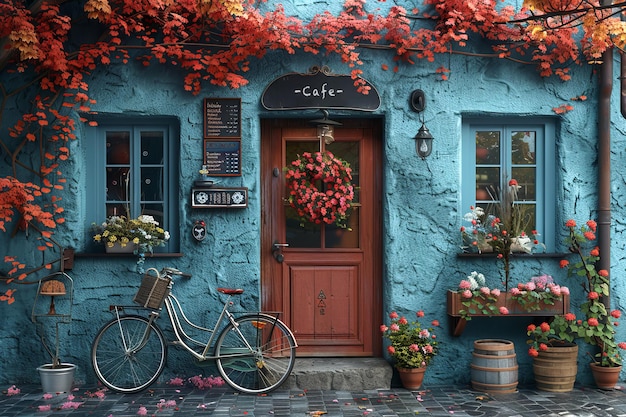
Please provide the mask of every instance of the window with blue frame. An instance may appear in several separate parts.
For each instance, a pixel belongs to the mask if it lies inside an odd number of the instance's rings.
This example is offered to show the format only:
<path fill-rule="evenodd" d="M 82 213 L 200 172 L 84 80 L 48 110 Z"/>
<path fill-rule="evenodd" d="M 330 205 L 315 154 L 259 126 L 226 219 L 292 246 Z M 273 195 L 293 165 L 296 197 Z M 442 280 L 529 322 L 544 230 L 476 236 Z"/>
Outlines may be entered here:
<path fill-rule="evenodd" d="M 549 118 L 464 118 L 462 145 L 463 156 L 462 175 L 462 213 L 468 212 L 471 206 L 479 206 L 487 209 L 500 201 L 501 190 L 506 189 L 510 180 L 515 179 L 519 186 L 515 203 L 524 206 L 529 214 L 528 233 L 533 229 L 539 232 L 548 252 L 555 250 L 555 179 L 556 175 L 555 156 L 556 130 L 554 120 Z"/>
<path fill-rule="evenodd" d="M 169 118 L 124 118 L 106 117 L 98 121 L 98 125 L 87 129 L 87 149 L 89 169 L 87 193 L 87 218 L 103 220 L 114 215 L 136 218 L 140 215 L 151 215 L 166 230 L 170 232 L 170 240 L 165 247 L 154 248 L 155 252 L 179 252 L 178 221 L 179 202 L 178 195 L 178 178 L 179 132 L 177 120 Z"/>

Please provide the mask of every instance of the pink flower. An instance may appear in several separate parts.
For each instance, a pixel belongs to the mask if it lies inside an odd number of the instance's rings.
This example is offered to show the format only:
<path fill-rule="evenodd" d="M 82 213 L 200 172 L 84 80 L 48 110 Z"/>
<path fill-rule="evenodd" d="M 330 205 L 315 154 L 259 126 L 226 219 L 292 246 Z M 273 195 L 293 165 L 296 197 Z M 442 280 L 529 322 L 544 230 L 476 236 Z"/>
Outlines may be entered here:
<path fill-rule="evenodd" d="M 588 299 L 591 300 L 595 300 L 599 298 L 599 294 L 596 292 L 592 291 L 588 293 Z"/>
<path fill-rule="evenodd" d="M 417 317 L 420 318 L 424 317 L 425 314 L 423 310 L 420 310 L 416 312 Z"/>
<path fill-rule="evenodd" d="M 10 396 L 20 394 L 21 390 L 14 385 L 10 386 L 7 391 L 7 396 Z"/>
<path fill-rule="evenodd" d="M 419 337 L 422 338 L 428 338 L 430 336 L 430 332 L 426 329 L 422 329 L 419 333 Z"/>
<path fill-rule="evenodd" d="M 485 295 L 489 295 L 491 291 L 490 290 L 488 287 L 481 287 L 480 290 L 481 293 Z"/>
<path fill-rule="evenodd" d="M 38 411 L 50 411 L 51 409 L 51 405 L 47 404 L 48 405 L 39 405 L 38 407 Z"/>
<path fill-rule="evenodd" d="M 413 352 L 418 352 L 419 350 L 419 346 L 416 344 L 412 344 L 409 346 L 409 350 Z"/>
<path fill-rule="evenodd" d="M 510 293 L 514 295 L 519 295 L 523 292 L 519 289 L 520 288 L 515 287 L 511 288 Z"/>
<path fill-rule="evenodd" d="M 392 346 L 388 346 L 387 350 L 389 354 L 394 355 L 395 353 L 395 348 Z"/>
<path fill-rule="evenodd" d="M 392 319 L 396 319 L 400 316 L 397 314 L 398 313 L 394 311 L 389 314 L 389 317 Z"/>
<path fill-rule="evenodd" d="M 148 414 L 147 408 L 142 406 L 142 408 L 141 406 L 137 412 L 137 415 L 144 416 Z"/>
<path fill-rule="evenodd" d="M 568 295 L 570 294 L 569 288 L 564 286 L 560 286 L 561 294 Z"/>
<path fill-rule="evenodd" d="M 626 350 L 626 342 L 620 342 L 619 344 L 618 342 L 618 346 L 621 350 L 622 349 Z"/>
<path fill-rule="evenodd" d="M 491 290 L 491 295 L 495 296 L 496 297 L 500 296 L 501 292 L 499 289 L 496 288 Z"/>
<path fill-rule="evenodd" d="M 467 280 L 461 280 L 460 284 L 459 285 L 459 289 L 465 290 L 466 289 L 470 289 L 471 287 L 471 283 Z"/>
<path fill-rule="evenodd" d="M 432 345 L 428 344 L 423 347 L 424 353 L 428 353 L 426 354 L 432 353 L 434 349 L 433 349 Z"/>
<path fill-rule="evenodd" d="M 536 289 L 536 287 L 535 283 L 531 282 L 527 282 L 525 286 L 527 291 L 532 291 Z"/>
<path fill-rule="evenodd" d="M 598 326 L 599 323 L 597 319 L 593 317 L 592 317 L 587 320 L 588 325 L 593 327 Z"/>
<path fill-rule="evenodd" d="M 504 306 L 502 306 L 499 308 L 500 314 L 507 315 L 509 314 L 509 310 Z"/>
<path fill-rule="evenodd" d="M 392 323 L 394 324 L 391 324 L 390 328 L 391 332 L 398 332 L 400 329 L 399 325 L 396 323 Z"/>
<path fill-rule="evenodd" d="M 611 313 L 610 313 L 613 318 L 615 318 L 619 319 L 621 316 L 621 311 L 619 310 L 612 310 Z"/>
<path fill-rule="evenodd" d="M 385 332 L 389 329 L 388 328 L 387 326 L 383 324 L 383 325 L 380 326 L 380 331 L 384 333 Z"/>
<path fill-rule="evenodd" d="M 408 324 L 408 321 L 405 316 L 401 317 L 398 321 L 398 322 L 400 325 L 404 325 Z"/>
<path fill-rule="evenodd" d="M 473 294 L 472 291 L 468 290 L 464 290 L 461 294 L 463 298 L 472 298 Z"/>
<path fill-rule="evenodd" d="M 434 327 L 438 327 L 440 325 L 439 321 L 435 319 L 435 321 L 434 319 L 431 323 L 431 325 Z"/>

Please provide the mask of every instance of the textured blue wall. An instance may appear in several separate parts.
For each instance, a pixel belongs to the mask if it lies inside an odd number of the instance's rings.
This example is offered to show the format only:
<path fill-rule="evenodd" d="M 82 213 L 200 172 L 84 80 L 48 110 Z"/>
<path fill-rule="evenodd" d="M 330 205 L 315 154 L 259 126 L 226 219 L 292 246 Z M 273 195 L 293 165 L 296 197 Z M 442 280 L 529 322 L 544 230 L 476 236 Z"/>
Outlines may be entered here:
<path fill-rule="evenodd" d="M 460 206 L 461 123 L 463 115 L 491 115 L 554 116 L 552 109 L 584 93 L 590 99 L 574 103 L 574 110 L 559 117 L 556 164 L 558 176 L 556 202 L 558 242 L 562 242 L 563 222 L 571 216 L 581 222 L 595 216 L 597 181 L 597 78 L 590 65 L 573 69 L 571 82 L 540 78 L 532 67 L 501 60 L 490 60 L 453 55 L 438 58 L 438 62 L 401 66 L 398 72 L 381 70 L 381 63 L 392 65 L 392 55 L 384 52 L 363 51 L 364 77 L 379 89 L 382 104 L 376 115 L 384 115 L 383 277 L 384 311 L 398 310 L 408 314 L 421 308 L 432 318 L 439 318 L 444 328 L 439 335 L 441 351 L 426 375 L 426 384 L 467 383 L 474 339 L 503 338 L 514 341 L 520 366 L 520 383 L 532 383 L 532 371 L 525 341 L 525 330 L 528 320 L 516 318 L 475 319 L 469 323 L 462 337 L 449 337 L 445 309 L 445 294 L 474 269 L 487 274 L 494 286 L 499 278 L 494 259 L 457 258 L 460 242 L 458 230 L 467 208 Z M 349 73 L 347 66 L 329 58 L 273 53 L 252 65 L 247 86 L 232 91 L 207 85 L 198 97 L 183 91 L 181 77 L 175 68 L 154 66 L 147 68 L 134 64 L 97 70 L 92 77 L 89 88 L 97 102 L 92 109 L 100 113 L 175 116 L 181 122 L 180 189 L 180 221 L 182 258 L 147 260 L 146 267 L 171 265 L 195 275 L 192 279 L 175 284 L 193 319 L 208 325 L 222 301 L 214 288 L 221 285 L 239 286 L 247 290 L 241 300 L 242 309 L 258 309 L 260 285 L 260 119 L 265 117 L 312 116 L 314 112 L 266 112 L 260 105 L 260 96 L 269 81 L 287 72 L 305 72 L 313 65 L 327 65 L 336 73 Z M 105 311 L 111 303 L 129 303 L 140 281 L 131 258 L 79 257 L 70 273 L 75 278 L 73 322 L 61 328 L 61 358 L 78 365 L 77 380 L 88 384 L 96 383 L 89 361 L 90 345 L 98 328 L 109 317 Z M 191 210 L 188 203 L 189 192 L 201 166 L 202 120 L 203 97 L 240 97 L 242 101 L 242 177 L 219 178 L 220 186 L 249 188 L 249 207 L 243 210 Z M 39 381 L 34 369 L 48 359 L 35 335 L 30 316 L 36 286 L 18 286 L 17 302 L 11 306 L 0 304 L 3 323 L 0 329 L 0 384 Z M 625 184 L 622 172 L 625 165 L 625 123 L 619 112 L 619 85 L 614 86 L 612 100 L 612 257 L 613 307 L 625 307 L 626 290 L 622 274 L 626 265 L 623 248 Z M 83 128 L 71 146 L 72 158 L 63 169 L 69 181 L 64 201 L 67 223 L 61 227 L 56 239 L 80 251 L 92 237 L 85 226 L 100 219 L 85 219 L 83 185 L 91 164 L 84 156 Z M 411 92 L 418 87 L 426 92 L 425 121 L 435 138 L 433 154 L 425 160 L 415 157 L 413 137 L 421 124 L 407 103 Z M 576 282 L 566 280 L 564 271 L 558 271 L 558 258 L 515 262 L 513 275 L 521 281 L 545 272 L 573 290 L 573 305 L 581 301 Z M 164 378 L 211 373 L 172 348 Z M 11 238 L 0 234 L 0 255 L 31 252 L 35 236 Z M 202 243 L 195 242 L 189 231 L 195 219 L 207 220 L 209 235 Z M 579 382 L 591 382 L 583 347 L 579 364 Z M 449 81 L 440 81 L 434 72 L 441 64 L 451 69 Z M 36 252 L 26 259 L 33 265 L 41 264 L 41 255 Z M 322 2 L 306 10 L 314 13 L 325 9 Z M 626 332 L 620 327 L 619 340 L 626 340 Z M 345 112 L 352 117 L 369 116 Z"/>

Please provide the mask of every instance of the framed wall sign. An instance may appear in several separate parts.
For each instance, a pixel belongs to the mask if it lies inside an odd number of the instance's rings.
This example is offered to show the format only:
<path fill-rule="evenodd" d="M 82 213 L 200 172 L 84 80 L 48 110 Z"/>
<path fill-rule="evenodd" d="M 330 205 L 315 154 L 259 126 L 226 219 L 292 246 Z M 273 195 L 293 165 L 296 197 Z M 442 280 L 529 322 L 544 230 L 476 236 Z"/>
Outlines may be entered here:
<path fill-rule="evenodd" d="M 206 139 L 210 137 L 217 138 L 241 138 L 241 98 L 204 98 L 204 130 L 203 135 Z"/>
<path fill-rule="evenodd" d="M 204 139 L 203 148 L 203 164 L 208 173 L 205 175 L 212 176 L 241 176 L 241 140 L 223 140 Z"/>

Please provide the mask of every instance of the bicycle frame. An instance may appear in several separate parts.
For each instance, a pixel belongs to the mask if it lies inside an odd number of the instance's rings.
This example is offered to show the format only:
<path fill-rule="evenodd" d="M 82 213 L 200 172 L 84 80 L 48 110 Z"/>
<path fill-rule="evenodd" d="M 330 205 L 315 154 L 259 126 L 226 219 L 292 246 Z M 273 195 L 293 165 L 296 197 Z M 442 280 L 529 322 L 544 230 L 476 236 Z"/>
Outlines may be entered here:
<path fill-rule="evenodd" d="M 239 330 L 234 315 L 227 309 L 233 303 L 229 300 L 233 296 L 229 295 L 216 322 L 214 327 L 211 329 L 200 326 L 192 322 L 185 314 L 181 304 L 177 298 L 170 292 L 164 301 L 164 306 L 175 336 L 175 340 L 168 342 L 174 345 L 179 346 L 188 352 L 198 360 L 202 361 L 246 356 L 255 351 L 246 338 Z M 224 354 L 217 356 L 213 355 L 209 355 L 209 351 L 214 348 L 214 341 L 217 335 L 219 335 L 218 330 L 222 328 L 224 322 L 230 322 L 236 330 L 247 349 L 247 352 Z M 196 340 L 185 332 L 181 320 L 181 316 L 184 323 L 196 329 L 210 334 L 207 343 Z M 136 352 L 142 349 L 145 345 L 150 335 L 151 327 L 148 325 L 140 342 L 137 346 L 130 347 L 126 345 L 126 341 L 121 330 L 124 347 L 127 352 Z M 149 315 L 149 324 L 153 324 L 161 315 L 160 312 L 152 310 Z M 120 311 L 124 310 L 124 306 L 114 306 L 118 323 L 120 318 Z M 196 351 L 187 343 L 190 342 L 197 346 L 204 346 L 202 353 Z M 274 320 L 274 324 L 280 319 L 265 313 L 258 312 L 254 314 L 261 314 L 266 317 L 270 317 Z M 131 308 L 142 308 L 133 306 Z"/>

